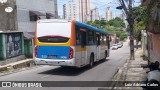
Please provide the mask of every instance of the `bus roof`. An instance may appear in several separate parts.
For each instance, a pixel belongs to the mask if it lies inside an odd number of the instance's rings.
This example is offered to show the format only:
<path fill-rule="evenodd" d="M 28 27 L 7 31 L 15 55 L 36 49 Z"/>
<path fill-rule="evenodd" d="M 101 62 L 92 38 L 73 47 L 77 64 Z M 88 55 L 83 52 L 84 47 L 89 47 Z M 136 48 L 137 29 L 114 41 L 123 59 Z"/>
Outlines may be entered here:
<path fill-rule="evenodd" d="M 88 29 L 93 29 L 91 30 L 96 31 L 107 35 L 110 34 L 106 31 L 92 26 L 78 21 L 74 21 L 77 23 L 75 24 L 82 27 L 86 27 Z M 56 22 L 61 23 L 65 23 L 70 22 L 75 20 L 71 20 L 59 19 L 42 19 L 44 20 L 39 20 L 39 23 L 56 23 L 54 22 L 58 23 Z"/>
<path fill-rule="evenodd" d="M 106 35 L 110 34 L 106 31 L 92 26 L 84 23 L 82 23 L 78 21 L 76 21 L 76 25 L 83 27 L 86 27 L 88 29 L 92 29 L 94 31 L 101 32 L 99 33 L 108 34 Z"/>
<path fill-rule="evenodd" d="M 39 23 L 66 23 L 71 22 L 64 19 L 41 19 L 43 20 L 38 20 Z"/>

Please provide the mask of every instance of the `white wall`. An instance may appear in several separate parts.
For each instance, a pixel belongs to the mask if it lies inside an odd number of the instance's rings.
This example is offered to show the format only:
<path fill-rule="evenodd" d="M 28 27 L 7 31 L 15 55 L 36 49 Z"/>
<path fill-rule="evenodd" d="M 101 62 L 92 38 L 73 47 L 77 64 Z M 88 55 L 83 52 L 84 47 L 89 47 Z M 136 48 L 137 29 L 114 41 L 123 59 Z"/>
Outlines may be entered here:
<path fill-rule="evenodd" d="M 30 10 L 34 11 L 38 11 L 43 13 L 46 14 L 48 12 L 54 14 L 55 14 L 55 11 L 57 8 L 56 9 L 54 5 L 56 4 L 53 2 L 57 0 L 16 0 L 17 9 L 18 29 L 19 31 L 28 32 L 34 32 L 35 26 L 35 21 L 30 21 L 29 12 Z M 45 17 L 46 16 L 41 16 L 41 19 L 44 19 Z M 56 16 L 58 12 L 59 11 L 57 11 Z"/>

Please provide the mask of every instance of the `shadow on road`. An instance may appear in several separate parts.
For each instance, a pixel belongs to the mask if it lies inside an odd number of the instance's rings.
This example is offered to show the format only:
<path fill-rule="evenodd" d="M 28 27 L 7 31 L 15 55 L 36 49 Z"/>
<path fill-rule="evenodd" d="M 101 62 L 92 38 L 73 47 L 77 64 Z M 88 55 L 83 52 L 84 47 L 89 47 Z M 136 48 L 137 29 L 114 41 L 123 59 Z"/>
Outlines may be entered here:
<path fill-rule="evenodd" d="M 105 59 L 107 60 L 101 60 L 95 63 L 93 67 L 91 68 L 90 68 L 86 66 L 81 68 L 69 67 L 60 67 L 56 68 L 46 71 L 38 73 L 39 74 L 43 74 L 56 75 L 69 76 L 75 76 L 79 75 L 84 72 L 90 69 L 92 69 L 101 64 L 109 60 L 110 59 Z"/>

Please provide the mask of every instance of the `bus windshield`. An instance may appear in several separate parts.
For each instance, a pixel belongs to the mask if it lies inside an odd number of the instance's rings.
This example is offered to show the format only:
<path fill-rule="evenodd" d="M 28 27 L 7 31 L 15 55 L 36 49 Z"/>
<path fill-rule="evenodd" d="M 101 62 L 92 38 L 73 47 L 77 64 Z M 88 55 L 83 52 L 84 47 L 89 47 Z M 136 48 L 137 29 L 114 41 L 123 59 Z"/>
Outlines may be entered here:
<path fill-rule="evenodd" d="M 51 22 L 41 22 L 37 24 L 37 37 L 40 42 L 55 43 L 64 43 L 68 41 L 71 36 L 71 23 L 69 22 L 64 23 L 63 21 L 63 23 L 57 22 L 59 23 Z"/>

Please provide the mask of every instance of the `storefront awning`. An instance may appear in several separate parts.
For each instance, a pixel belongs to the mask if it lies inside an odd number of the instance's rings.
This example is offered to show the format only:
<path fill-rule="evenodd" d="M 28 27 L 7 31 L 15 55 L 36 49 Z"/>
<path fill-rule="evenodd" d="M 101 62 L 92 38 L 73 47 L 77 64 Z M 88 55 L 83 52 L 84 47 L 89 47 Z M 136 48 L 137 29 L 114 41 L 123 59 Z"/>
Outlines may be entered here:
<path fill-rule="evenodd" d="M 46 13 L 46 16 L 53 17 L 54 17 L 54 14 L 50 13 Z"/>
<path fill-rule="evenodd" d="M 30 16 L 35 16 L 33 15 L 42 16 L 47 16 L 45 14 L 38 11 L 29 11 Z"/>

